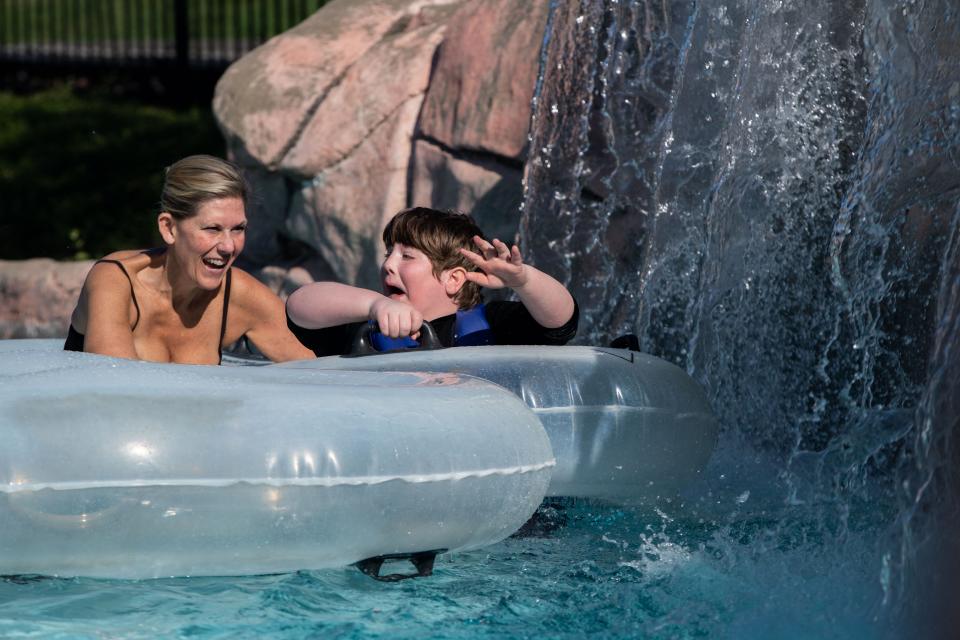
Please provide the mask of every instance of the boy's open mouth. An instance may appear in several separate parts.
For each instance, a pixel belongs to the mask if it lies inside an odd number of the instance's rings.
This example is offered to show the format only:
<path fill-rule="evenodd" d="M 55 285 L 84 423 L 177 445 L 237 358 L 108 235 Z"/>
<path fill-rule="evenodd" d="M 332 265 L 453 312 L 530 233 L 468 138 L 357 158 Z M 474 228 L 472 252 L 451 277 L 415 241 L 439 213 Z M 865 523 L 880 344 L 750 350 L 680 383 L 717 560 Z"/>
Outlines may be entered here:
<path fill-rule="evenodd" d="M 393 285 L 385 284 L 384 287 L 385 295 L 388 297 L 395 295 L 405 295 L 405 291 Z"/>

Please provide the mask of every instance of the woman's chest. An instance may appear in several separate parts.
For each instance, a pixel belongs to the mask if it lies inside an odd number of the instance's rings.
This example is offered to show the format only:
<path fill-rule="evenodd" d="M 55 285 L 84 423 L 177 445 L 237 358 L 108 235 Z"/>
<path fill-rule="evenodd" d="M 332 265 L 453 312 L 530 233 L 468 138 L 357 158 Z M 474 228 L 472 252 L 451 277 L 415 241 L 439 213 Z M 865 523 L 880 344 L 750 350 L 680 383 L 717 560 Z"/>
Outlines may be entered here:
<path fill-rule="evenodd" d="M 216 364 L 220 363 L 221 335 L 221 316 L 210 307 L 220 307 L 212 304 L 207 307 L 206 312 L 197 314 L 179 313 L 172 310 L 148 309 L 133 333 L 134 345 L 138 355 L 141 359 L 153 361 L 201 364 Z"/>

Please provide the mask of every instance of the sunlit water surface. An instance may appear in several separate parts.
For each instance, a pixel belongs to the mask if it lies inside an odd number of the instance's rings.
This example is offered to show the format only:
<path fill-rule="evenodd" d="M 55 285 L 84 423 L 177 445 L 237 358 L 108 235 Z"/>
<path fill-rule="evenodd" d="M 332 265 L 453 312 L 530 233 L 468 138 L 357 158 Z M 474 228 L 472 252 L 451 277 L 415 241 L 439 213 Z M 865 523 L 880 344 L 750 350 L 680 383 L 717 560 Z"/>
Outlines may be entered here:
<path fill-rule="evenodd" d="M 559 505 L 567 524 L 539 537 L 511 538 L 487 549 L 439 557 L 433 577 L 380 584 L 352 568 L 267 576 L 120 581 L 89 579 L 16 578 L 0 581 L 0 637 L 87 638 L 123 637 L 270 638 L 579 637 L 613 637 L 862 638 L 879 637 L 877 625 L 868 613 L 874 576 L 867 560 L 875 553 L 871 536 L 862 537 L 859 529 L 870 529 L 874 508 L 853 515 L 846 546 L 829 555 L 822 554 L 819 515 L 794 509 L 775 535 L 770 535 L 770 522 L 784 516 L 762 507 L 746 488 L 729 486 L 730 491 L 710 496 L 712 504 L 672 503 L 653 509 L 624 509 L 577 503 Z M 724 512 L 722 519 L 711 519 L 710 512 Z"/>

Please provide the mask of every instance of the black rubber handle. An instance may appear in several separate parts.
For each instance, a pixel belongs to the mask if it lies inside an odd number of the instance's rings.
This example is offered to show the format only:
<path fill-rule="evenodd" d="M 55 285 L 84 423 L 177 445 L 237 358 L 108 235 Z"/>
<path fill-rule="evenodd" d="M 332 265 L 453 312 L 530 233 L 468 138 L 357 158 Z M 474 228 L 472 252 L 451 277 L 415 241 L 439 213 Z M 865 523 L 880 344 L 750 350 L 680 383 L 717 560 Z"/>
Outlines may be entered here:
<path fill-rule="evenodd" d="M 438 549 L 429 551 L 411 553 L 389 554 L 369 558 L 353 563 L 362 573 L 379 581 L 394 582 L 411 578 L 431 576 L 435 560 L 437 554 L 444 552 L 448 549 Z M 384 575 L 379 573 L 385 560 L 409 560 L 416 570 L 416 573 L 404 574 L 397 573 Z"/>
<path fill-rule="evenodd" d="M 425 320 L 420 329 L 419 347 L 415 347 L 385 351 L 378 351 L 372 344 L 372 334 L 380 330 L 375 323 L 367 322 L 360 327 L 354 339 L 350 352 L 346 357 L 359 357 L 386 353 L 442 349 L 443 347 L 430 323 Z"/>
<path fill-rule="evenodd" d="M 612 348 L 625 349 L 636 352 L 640 352 L 640 347 L 639 338 L 633 334 L 625 334 L 618 337 L 611 342 L 609 346 Z"/>

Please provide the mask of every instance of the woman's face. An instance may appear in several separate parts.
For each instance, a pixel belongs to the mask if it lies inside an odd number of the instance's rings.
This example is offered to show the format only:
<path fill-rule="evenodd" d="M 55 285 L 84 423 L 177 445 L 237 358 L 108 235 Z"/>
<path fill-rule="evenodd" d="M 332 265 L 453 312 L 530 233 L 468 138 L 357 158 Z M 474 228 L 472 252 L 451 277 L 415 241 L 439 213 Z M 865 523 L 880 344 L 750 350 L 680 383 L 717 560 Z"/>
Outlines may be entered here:
<path fill-rule="evenodd" d="M 202 204 L 193 217 L 174 221 L 167 226 L 173 241 L 169 240 L 164 232 L 164 225 L 161 214 L 161 230 L 183 271 L 191 276 L 202 289 L 213 290 L 219 287 L 227 270 L 233 263 L 242 250 L 245 242 L 246 219 L 244 203 L 238 196 L 211 200 Z"/>

